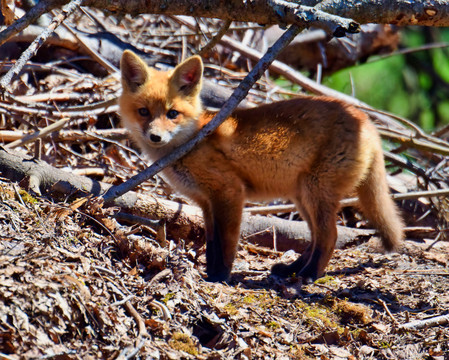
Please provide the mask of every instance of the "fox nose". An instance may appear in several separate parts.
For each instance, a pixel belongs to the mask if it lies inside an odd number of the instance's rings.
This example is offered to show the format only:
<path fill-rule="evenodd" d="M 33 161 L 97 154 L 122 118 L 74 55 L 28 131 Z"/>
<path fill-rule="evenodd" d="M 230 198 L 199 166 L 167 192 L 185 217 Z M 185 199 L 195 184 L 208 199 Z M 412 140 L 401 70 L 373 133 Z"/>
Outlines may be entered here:
<path fill-rule="evenodd" d="M 161 140 L 161 136 L 153 134 L 150 135 L 150 140 L 156 143 L 160 142 Z"/>

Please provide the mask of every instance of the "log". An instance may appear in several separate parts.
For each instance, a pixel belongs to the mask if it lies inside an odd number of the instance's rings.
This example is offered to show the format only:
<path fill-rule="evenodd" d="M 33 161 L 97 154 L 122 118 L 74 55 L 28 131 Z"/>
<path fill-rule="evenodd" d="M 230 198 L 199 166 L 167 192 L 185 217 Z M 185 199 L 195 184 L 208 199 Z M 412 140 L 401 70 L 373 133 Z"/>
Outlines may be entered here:
<path fill-rule="evenodd" d="M 79 197 L 91 195 L 99 196 L 107 190 L 111 185 L 53 167 L 44 161 L 31 158 L 0 148 L 0 175 L 13 181 L 20 182 L 22 186 L 27 186 L 29 190 L 37 194 L 43 194 L 54 199 L 66 199 L 68 195 Z M 128 192 L 107 205 L 119 207 L 121 212 L 148 219 L 164 221 L 168 236 L 174 239 L 182 239 L 200 244 L 204 241 L 203 221 L 201 211 L 198 207 L 191 205 L 174 202 L 152 194 L 148 195 L 134 192 Z M 275 217 L 269 217 L 244 213 L 242 222 L 241 231 L 243 237 L 252 243 L 282 251 L 292 249 L 301 253 L 307 245 L 310 234 L 307 225 L 304 221 L 290 221 Z M 356 229 L 338 226 L 339 237 L 336 247 L 341 248 L 357 242 L 372 235 L 375 231 L 360 229 Z"/>

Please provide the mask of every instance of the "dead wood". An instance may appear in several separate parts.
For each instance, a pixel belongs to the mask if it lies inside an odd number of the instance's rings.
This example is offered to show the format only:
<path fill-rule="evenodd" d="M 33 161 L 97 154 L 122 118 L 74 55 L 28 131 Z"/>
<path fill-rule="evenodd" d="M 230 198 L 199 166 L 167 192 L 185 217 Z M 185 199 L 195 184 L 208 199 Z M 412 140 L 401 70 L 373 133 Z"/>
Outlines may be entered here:
<path fill-rule="evenodd" d="M 308 7 L 287 1 L 264 1 L 260 0 L 246 1 L 226 1 L 214 0 L 193 2 L 188 0 L 164 1 L 163 0 L 146 2 L 124 0 L 112 2 L 104 0 L 90 0 L 84 2 L 84 6 L 90 6 L 118 13 L 128 13 L 134 15 L 145 13 L 173 15 L 191 15 L 204 17 L 219 18 L 223 20 L 244 21 L 249 21 L 261 24 L 295 23 L 308 26 L 319 25 L 324 28 L 331 25 L 329 19 L 321 19 L 318 15 L 306 17 L 299 10 Z M 402 26 L 409 25 L 447 26 L 449 17 L 449 4 L 443 1 L 428 3 L 419 1 L 411 3 L 405 0 L 373 1 L 359 1 L 356 6 L 351 2 L 335 0 L 334 1 L 318 2 L 315 8 L 330 14 L 336 14 L 350 18 L 360 23 L 389 23 Z M 301 2 L 314 6 L 318 1 Z"/>
<path fill-rule="evenodd" d="M 417 320 L 403 324 L 403 325 L 398 326 L 398 331 L 409 331 L 418 330 L 427 327 L 431 327 L 441 325 L 445 325 L 449 323 L 449 315 L 441 315 L 443 316 L 439 316 L 421 320 Z"/>
<path fill-rule="evenodd" d="M 276 59 L 296 69 L 307 70 L 314 74 L 320 66 L 324 75 L 328 75 L 358 62 L 363 62 L 371 56 L 378 54 L 388 54 L 396 50 L 399 44 L 399 28 L 390 25 L 372 24 L 366 24 L 361 26 L 361 31 L 357 34 L 349 34 L 344 38 L 334 38 L 329 41 L 324 30 L 312 30 L 299 36 L 287 46 L 285 50 Z M 274 41 L 282 30 L 277 26 L 272 26 L 264 32 L 257 44 L 256 48 L 260 51 L 263 47 L 263 43 L 266 42 L 266 46 L 270 46 Z M 304 37 L 309 34 L 308 42 Z"/>
<path fill-rule="evenodd" d="M 54 199 L 65 199 L 70 196 L 76 197 L 92 195 L 98 196 L 105 192 L 112 185 L 107 184 L 52 167 L 44 161 L 30 158 L 0 149 L 0 174 L 4 177 L 27 186 L 33 193 L 44 194 Z M 201 211 L 198 207 L 190 205 L 177 203 L 152 194 L 148 195 L 134 192 L 129 192 L 114 200 L 111 205 L 119 207 L 121 211 L 139 217 L 156 220 L 163 220 L 170 237 L 201 242 L 203 237 L 203 223 Z M 241 229 L 242 236 L 250 242 L 283 251 L 291 249 L 301 253 L 307 245 L 310 233 L 305 222 L 301 221 L 290 221 L 278 218 L 244 214 Z M 339 226 L 339 239 L 336 247 L 342 248 L 362 238 L 373 234 L 372 230 L 355 229 Z"/>

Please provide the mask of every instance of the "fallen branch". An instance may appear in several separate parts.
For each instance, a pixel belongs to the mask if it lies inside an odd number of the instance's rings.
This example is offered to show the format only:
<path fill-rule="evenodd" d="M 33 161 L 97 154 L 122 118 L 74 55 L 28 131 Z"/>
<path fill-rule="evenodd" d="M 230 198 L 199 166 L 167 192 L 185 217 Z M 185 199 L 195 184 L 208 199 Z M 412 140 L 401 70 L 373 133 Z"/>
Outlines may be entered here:
<path fill-rule="evenodd" d="M 60 130 L 52 134 L 52 141 L 70 142 L 74 141 L 81 142 L 86 142 L 100 139 L 117 140 L 123 140 L 128 138 L 128 131 L 122 128 L 116 129 L 99 129 L 92 131 L 70 130 Z M 8 143 L 19 140 L 25 137 L 33 135 L 20 130 L 0 130 L 0 142 Z M 12 147 L 9 143 L 5 148 Z"/>
<path fill-rule="evenodd" d="M 24 29 L 29 25 L 37 20 L 39 17 L 52 9 L 64 4 L 68 2 L 65 0 L 48 0 L 44 1 L 40 1 L 34 6 L 22 17 L 0 33 L 0 46 L 11 37 L 18 33 Z"/>
<path fill-rule="evenodd" d="M 44 161 L 32 159 L 5 151 L 4 149 L 0 149 L 0 175 L 13 181 L 20 182 L 27 180 L 29 189 L 38 194 L 43 193 L 55 199 L 66 199 L 70 195 L 77 197 L 90 195 L 97 196 L 108 189 L 110 185 L 52 167 Z M 148 195 L 132 192 L 115 199 L 112 205 L 118 207 L 124 212 L 154 220 L 164 220 L 169 236 L 175 239 L 193 240 L 201 245 L 204 233 L 202 213 L 198 207 L 179 203 L 152 195 Z M 310 234 L 306 223 L 302 221 L 290 221 L 278 218 L 273 218 L 244 214 L 241 229 L 242 237 L 253 243 L 282 251 L 292 249 L 298 252 L 302 252 L 308 244 Z M 355 229 L 338 226 L 339 237 L 337 247 L 345 247 L 361 238 L 370 236 L 375 232 L 371 230 Z M 157 227 L 159 223 L 149 222 L 149 226 Z M 272 242 L 275 237 L 276 243 Z"/>
<path fill-rule="evenodd" d="M 408 331 L 412 331 L 424 328 L 425 327 L 431 327 L 441 325 L 445 325 L 449 323 L 449 315 L 441 315 L 443 316 L 439 316 L 427 319 L 421 320 L 417 320 L 398 326 L 397 331 L 400 332 Z"/>
<path fill-rule="evenodd" d="M 72 0 L 62 11 L 62 13 L 56 16 L 48 27 L 42 32 L 40 36 L 35 39 L 31 44 L 26 51 L 24 51 L 16 63 L 4 76 L 0 81 L 0 89 L 5 92 L 14 75 L 19 74 L 22 69 L 30 58 L 35 55 L 37 51 L 57 27 L 80 6 L 83 0 Z"/>
<path fill-rule="evenodd" d="M 85 0 L 83 5 L 110 11 L 114 13 L 135 15 L 145 13 L 172 15 L 190 15 L 201 17 L 219 18 L 223 20 L 248 21 L 263 24 L 295 23 L 304 26 L 309 26 L 318 18 L 312 11 L 305 13 L 310 14 L 310 18 L 301 19 L 295 18 L 299 13 L 294 11 L 295 2 L 258 0 L 244 1 L 233 1 L 211 0 L 206 1 L 176 0 L 156 0 L 143 2 L 135 0 L 118 0 L 113 2 L 106 0 Z M 331 0 L 327 1 L 308 1 L 307 4 L 316 5 L 312 10 L 343 16 L 359 23 L 374 23 L 393 24 L 401 26 L 409 25 L 442 26 L 449 26 L 449 3 L 445 1 L 434 1 L 384 0 L 369 1 L 365 0 L 352 1 Z M 280 7 L 272 6 L 279 3 Z"/>
<path fill-rule="evenodd" d="M 449 196 L 449 189 L 439 189 L 433 190 L 411 192 L 400 194 L 391 194 L 392 199 L 398 201 L 416 199 L 423 197 L 429 198 L 432 197 L 445 197 Z M 259 206 L 252 207 L 244 209 L 246 213 L 247 212 L 253 214 L 276 214 L 287 213 L 291 212 L 296 211 L 295 205 L 291 204 L 287 204 L 285 205 Z M 340 203 L 342 207 L 352 206 L 356 206 L 358 203 L 358 198 L 352 198 L 348 199 L 343 199 Z"/>
<path fill-rule="evenodd" d="M 308 6 L 300 5 L 296 3 L 282 0 L 225 1 L 215 0 L 193 2 L 188 0 L 156 1 L 144 2 L 124 0 L 115 1 L 111 8 L 111 2 L 102 0 L 88 0 L 83 2 L 83 5 L 112 10 L 116 13 L 122 13 L 135 15 L 145 13 L 171 15 L 192 15 L 198 17 L 218 18 L 225 20 L 251 22 L 262 24 L 292 24 L 302 28 L 312 26 L 321 28 L 334 36 L 343 36 L 347 32 L 357 32 L 359 25 L 350 19 L 324 12 Z"/>

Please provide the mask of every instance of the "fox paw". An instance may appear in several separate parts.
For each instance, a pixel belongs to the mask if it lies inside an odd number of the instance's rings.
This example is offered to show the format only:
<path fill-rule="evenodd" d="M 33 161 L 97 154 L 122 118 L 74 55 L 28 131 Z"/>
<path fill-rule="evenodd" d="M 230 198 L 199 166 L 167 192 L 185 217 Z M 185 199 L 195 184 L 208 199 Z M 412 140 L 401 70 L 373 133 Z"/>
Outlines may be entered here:
<path fill-rule="evenodd" d="M 206 280 L 206 281 L 211 282 L 228 282 L 230 279 L 230 272 L 218 272 L 220 273 L 208 274 Z"/>
<path fill-rule="evenodd" d="M 271 274 L 282 278 L 286 278 L 292 276 L 301 277 L 304 284 L 311 283 L 315 281 L 318 278 L 316 270 L 313 270 L 309 267 L 302 268 L 298 273 L 298 268 L 295 263 L 288 265 L 282 263 L 278 263 L 273 266 L 271 270 Z"/>

